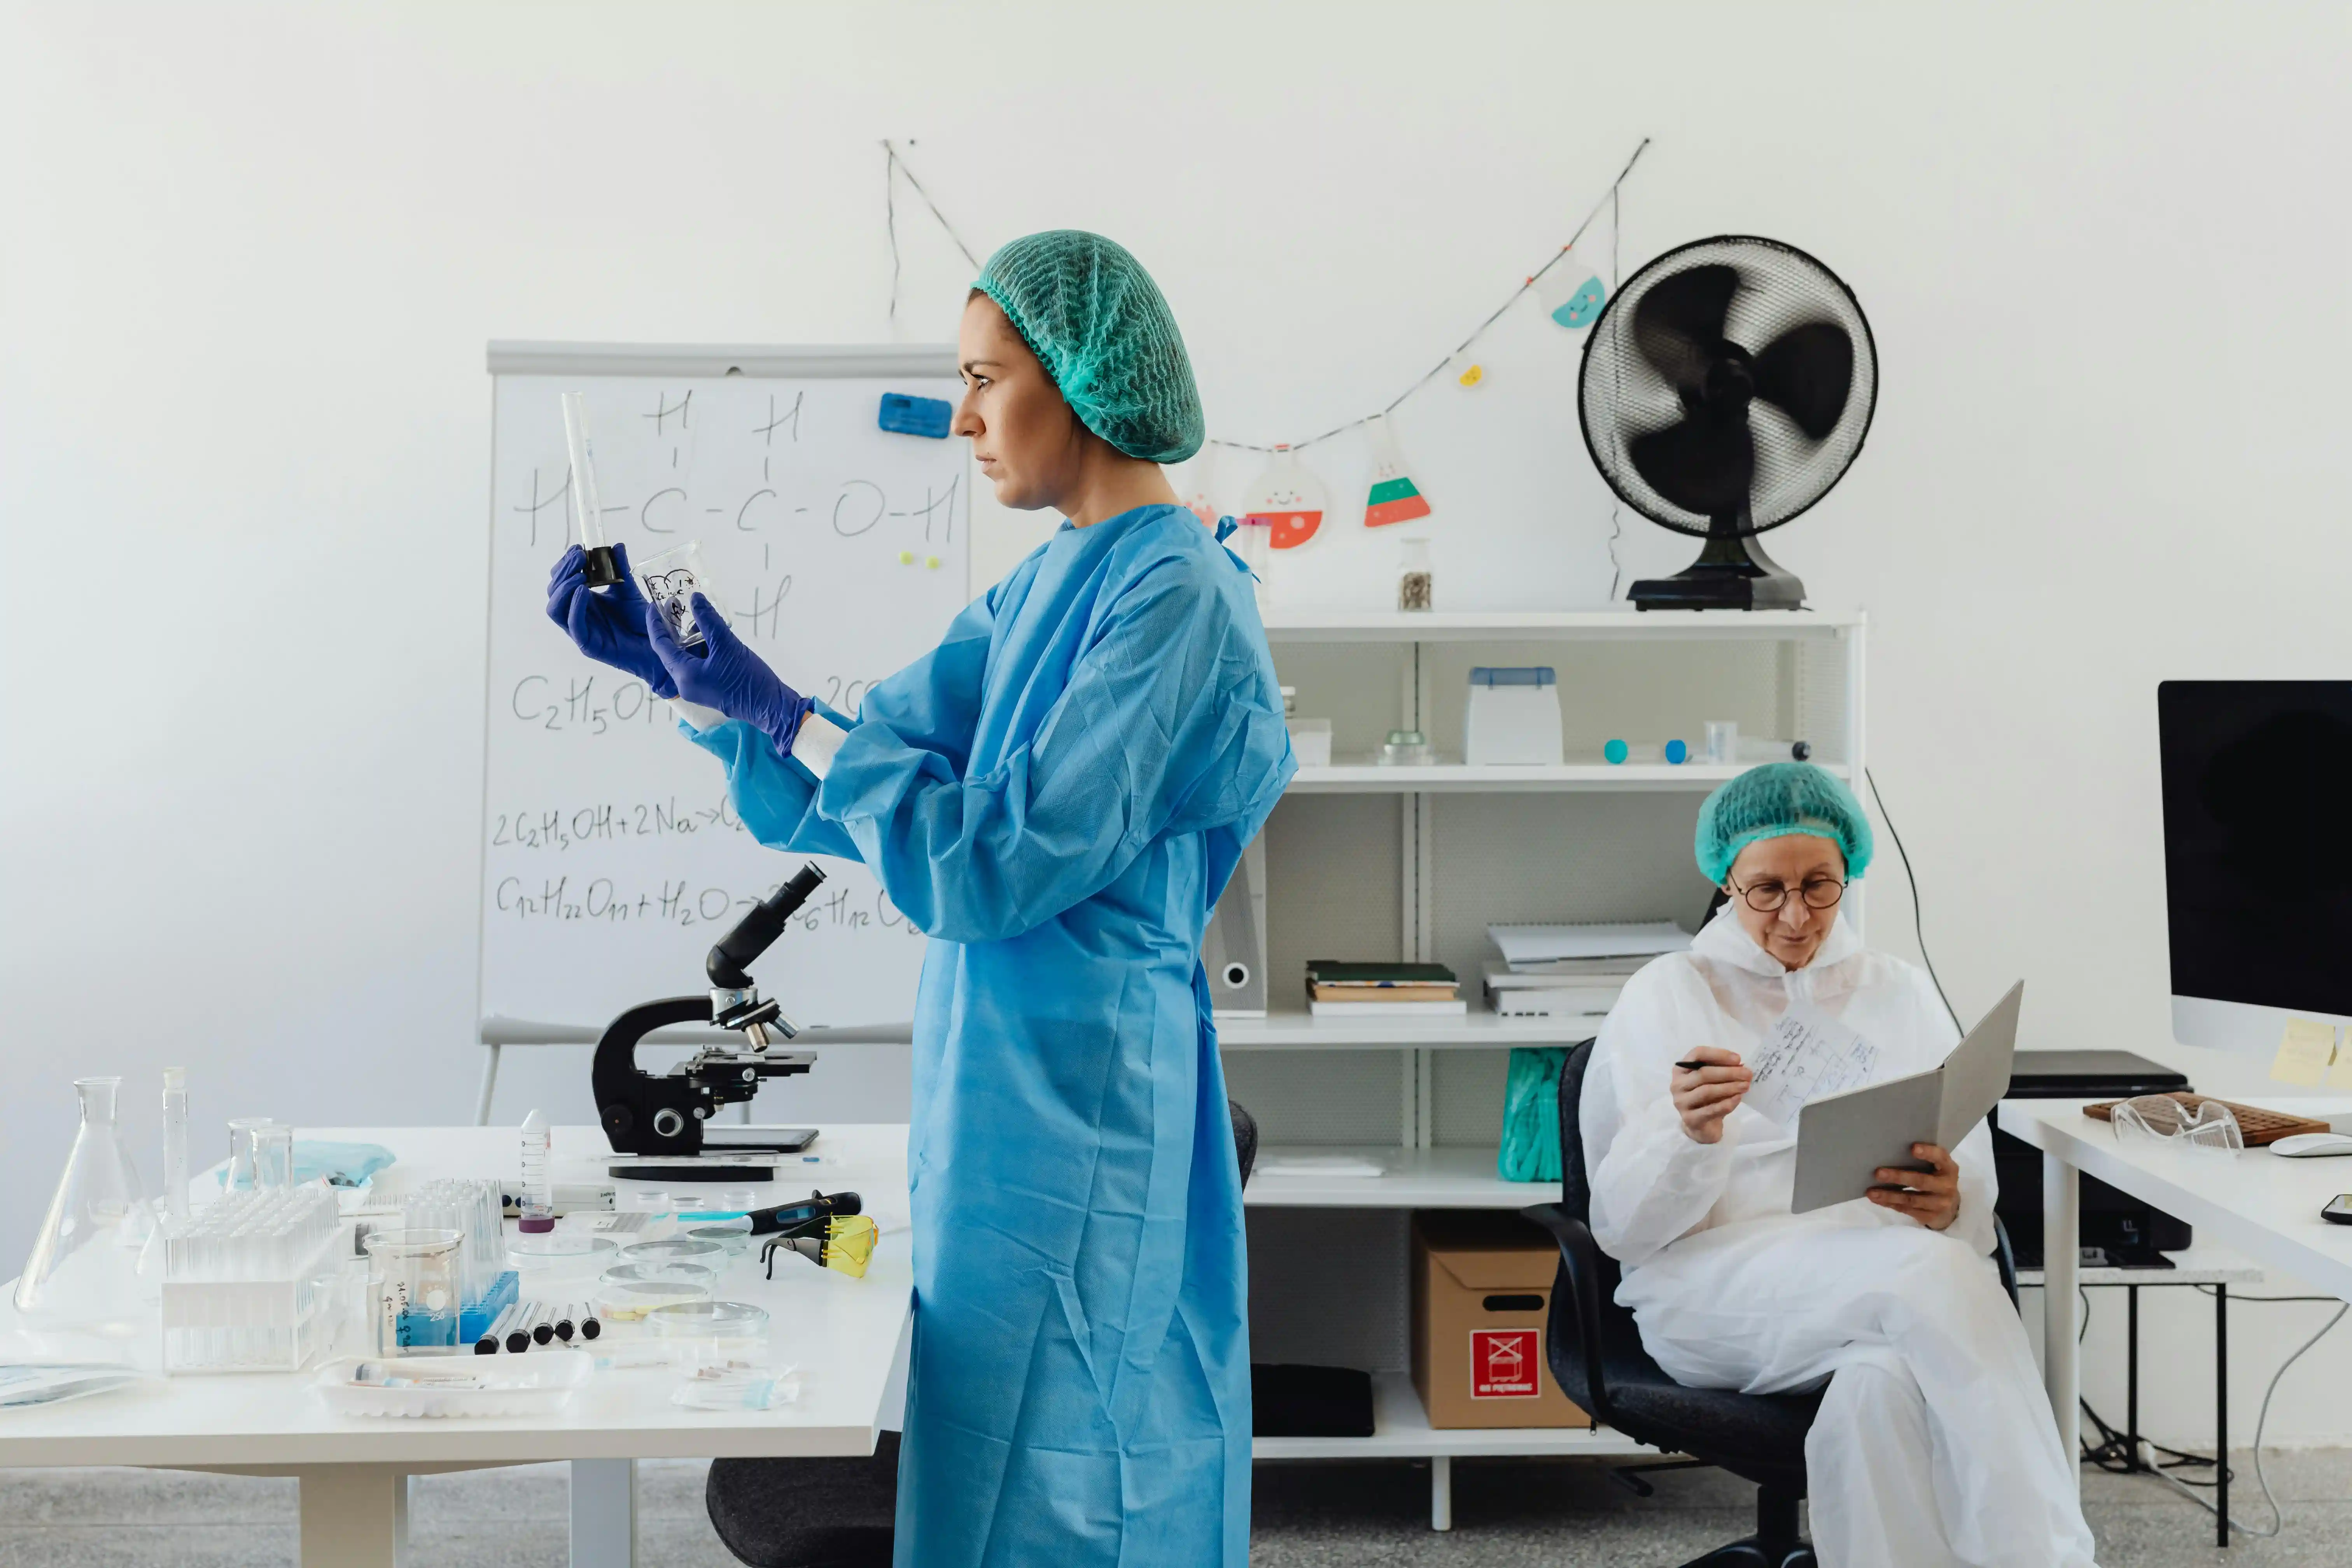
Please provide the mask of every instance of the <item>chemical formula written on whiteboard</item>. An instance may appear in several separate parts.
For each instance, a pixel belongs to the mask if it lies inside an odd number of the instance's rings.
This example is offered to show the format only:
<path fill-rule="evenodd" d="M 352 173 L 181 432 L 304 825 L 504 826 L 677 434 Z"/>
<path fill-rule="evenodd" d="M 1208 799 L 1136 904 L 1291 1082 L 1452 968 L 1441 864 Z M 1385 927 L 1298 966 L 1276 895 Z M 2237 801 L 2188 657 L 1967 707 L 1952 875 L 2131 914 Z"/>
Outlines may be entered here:
<path fill-rule="evenodd" d="M 668 725 L 675 718 L 666 700 L 656 698 L 641 681 L 623 679 L 609 683 L 601 675 L 552 675 L 533 673 L 516 680 L 505 707 L 508 718 L 531 727 L 555 732 L 574 731 L 601 736 L 624 726 Z M 874 679 L 829 675 L 811 681 L 807 693 L 838 712 L 855 717 L 866 692 L 878 682 Z"/>
<path fill-rule="evenodd" d="M 730 924 L 774 889 L 753 894 L 714 886 L 696 887 L 685 880 L 663 880 L 652 888 L 624 887 L 614 879 L 602 877 L 582 880 L 562 875 L 533 881 L 511 875 L 498 881 L 493 890 L 493 906 L 499 918 L 521 922 L 648 923 L 675 926 Z M 867 929 L 919 937 L 922 935 L 879 889 L 864 900 L 845 887 L 818 893 L 788 923 L 788 928 L 814 932 L 833 928 L 850 931 Z"/>

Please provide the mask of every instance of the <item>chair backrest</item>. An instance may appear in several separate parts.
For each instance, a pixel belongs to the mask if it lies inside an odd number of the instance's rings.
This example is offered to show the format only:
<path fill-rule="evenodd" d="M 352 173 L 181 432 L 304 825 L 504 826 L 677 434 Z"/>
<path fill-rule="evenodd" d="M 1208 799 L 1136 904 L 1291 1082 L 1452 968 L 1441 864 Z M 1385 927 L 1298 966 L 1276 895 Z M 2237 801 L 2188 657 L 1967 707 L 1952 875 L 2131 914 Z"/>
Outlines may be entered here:
<path fill-rule="evenodd" d="M 1583 1223 L 1590 1223 L 1591 1193 L 1578 1116 L 1582 1087 L 1594 1044 L 1588 1040 L 1567 1048 L 1559 1081 L 1558 1099 L 1561 1177 L 1563 1189 L 1562 1206 L 1570 1216 Z"/>

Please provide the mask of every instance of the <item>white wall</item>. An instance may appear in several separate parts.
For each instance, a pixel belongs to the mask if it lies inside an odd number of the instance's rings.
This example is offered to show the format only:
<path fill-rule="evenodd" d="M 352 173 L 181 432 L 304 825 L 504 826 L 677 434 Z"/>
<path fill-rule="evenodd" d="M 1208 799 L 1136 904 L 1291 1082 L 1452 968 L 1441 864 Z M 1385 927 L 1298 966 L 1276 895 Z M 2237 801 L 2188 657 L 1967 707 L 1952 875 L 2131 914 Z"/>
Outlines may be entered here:
<path fill-rule="evenodd" d="M 1548 251 L 1643 133 L 1657 138 L 1625 202 L 1625 259 L 1721 230 L 1785 237 L 1832 261 L 1868 310 L 1885 363 L 1876 428 L 1840 491 L 1771 545 L 1822 601 L 1873 611 L 1872 754 L 1923 874 L 1937 956 L 1964 1012 L 2029 973 L 2032 1044 L 2159 1047 L 2168 1034 L 2152 689 L 2162 677 L 2352 674 L 2343 609 L 2347 215 L 2342 194 L 2352 15 L 2339 5 L 1770 6 L 1346 7 L 12 6 L 0 28 L 0 516 L 10 572 L 0 930 L 0 1272 L 20 1250 L 69 1135 L 71 1075 L 131 1073 L 143 1150 L 157 1067 L 190 1061 L 201 1125 L 260 1110 L 301 1121 L 459 1120 L 470 1103 L 489 338 L 866 342 L 887 335 L 880 137 L 913 139 L 918 167 L 977 248 L 1055 224 L 1110 231 L 1148 258 L 1183 320 L 1217 432 L 1292 438 L 1386 401 Z M 1408 410 L 1406 449 L 1440 504 L 1440 587 L 1456 605 L 1591 602 L 1606 584 L 1606 508 L 1572 436 L 1573 344 L 1522 319 L 1481 415 Z M 946 336 L 970 271 L 925 217 L 902 206 L 903 336 Z M 2341 1434 L 2351 1333 L 2282 1398 L 2282 1431 Z M 1318 567 L 1324 593 L 1379 581 L 1385 544 L 1343 529 Z M 2243 1310 L 2239 1387 L 2265 1376 L 2284 1307 Z M 1636 572 L 1678 564 L 1682 546 L 1633 520 L 1622 552 Z M 1481 510 L 1469 501 L 1532 475 L 1549 505 Z M 1017 557 L 1032 525 L 998 518 L 982 564 Z M 1905 900 L 1881 894 L 1877 933 L 1902 945 Z M 1344 500 L 1358 458 L 1333 453 L 1322 477 Z M 2150 1425 L 2200 1436 L 2192 1398 Z"/>

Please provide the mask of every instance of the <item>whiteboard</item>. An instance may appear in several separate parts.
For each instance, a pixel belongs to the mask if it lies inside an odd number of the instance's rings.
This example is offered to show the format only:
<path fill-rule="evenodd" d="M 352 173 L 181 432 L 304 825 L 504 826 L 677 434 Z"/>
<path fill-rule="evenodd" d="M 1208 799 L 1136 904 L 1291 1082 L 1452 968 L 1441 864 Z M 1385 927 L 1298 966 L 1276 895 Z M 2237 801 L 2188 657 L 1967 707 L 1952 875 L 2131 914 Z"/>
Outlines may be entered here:
<path fill-rule="evenodd" d="M 667 707 L 635 679 L 585 658 L 544 613 L 548 571 L 572 541 L 561 393 L 585 395 L 606 533 L 635 560 L 696 540 L 730 624 L 795 689 L 853 714 L 866 688 L 930 649 L 969 599 L 969 442 L 882 432 L 877 416 L 884 392 L 958 398 L 951 347 L 744 349 L 493 343 L 494 422 L 478 1015 L 594 1029 L 631 1004 L 705 988 L 704 956 L 737 919 L 810 858 L 761 847 L 736 818 L 719 762 L 678 734 Z M 860 863 L 822 859 L 828 880 L 755 970 L 763 990 L 802 1024 L 868 1024 L 910 1019 L 924 942 Z"/>

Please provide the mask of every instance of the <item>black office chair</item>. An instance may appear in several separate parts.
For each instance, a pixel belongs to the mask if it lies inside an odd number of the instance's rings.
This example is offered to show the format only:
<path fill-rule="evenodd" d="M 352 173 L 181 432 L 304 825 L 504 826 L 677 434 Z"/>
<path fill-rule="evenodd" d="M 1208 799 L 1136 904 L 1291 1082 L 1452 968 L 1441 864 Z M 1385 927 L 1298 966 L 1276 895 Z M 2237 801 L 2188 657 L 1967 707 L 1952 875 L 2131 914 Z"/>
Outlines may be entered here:
<path fill-rule="evenodd" d="M 1815 1556 L 1799 1530 L 1799 1504 L 1807 1494 L 1804 1441 L 1821 1402 L 1821 1394 L 1762 1396 L 1681 1386 L 1658 1367 L 1643 1348 L 1633 1313 L 1613 1300 L 1620 1279 L 1619 1264 L 1601 1250 L 1589 1228 L 1591 1196 L 1577 1113 L 1591 1048 L 1590 1042 L 1569 1050 L 1559 1086 L 1563 1201 L 1522 1211 L 1554 1235 L 1562 1251 L 1549 1315 L 1548 1362 L 1560 1388 L 1594 1418 L 1642 1442 L 1731 1471 L 1759 1485 L 1756 1533 L 1706 1553 L 1685 1568 L 1814 1568 Z M 2004 1289 L 2016 1301 L 2015 1268 L 2007 1236 L 1996 1218 L 1996 1258 Z"/>
<path fill-rule="evenodd" d="M 892 1562 L 900 1434 L 885 1430 L 869 1457 L 785 1459 L 723 1458 L 713 1461 L 706 1483 L 706 1506 L 715 1531 L 730 1552 L 752 1568 L 886 1568 Z M 1240 1175 L 1244 1185 L 1253 1171 L 1260 1132 L 1247 1110 L 1229 1100 Z"/>

